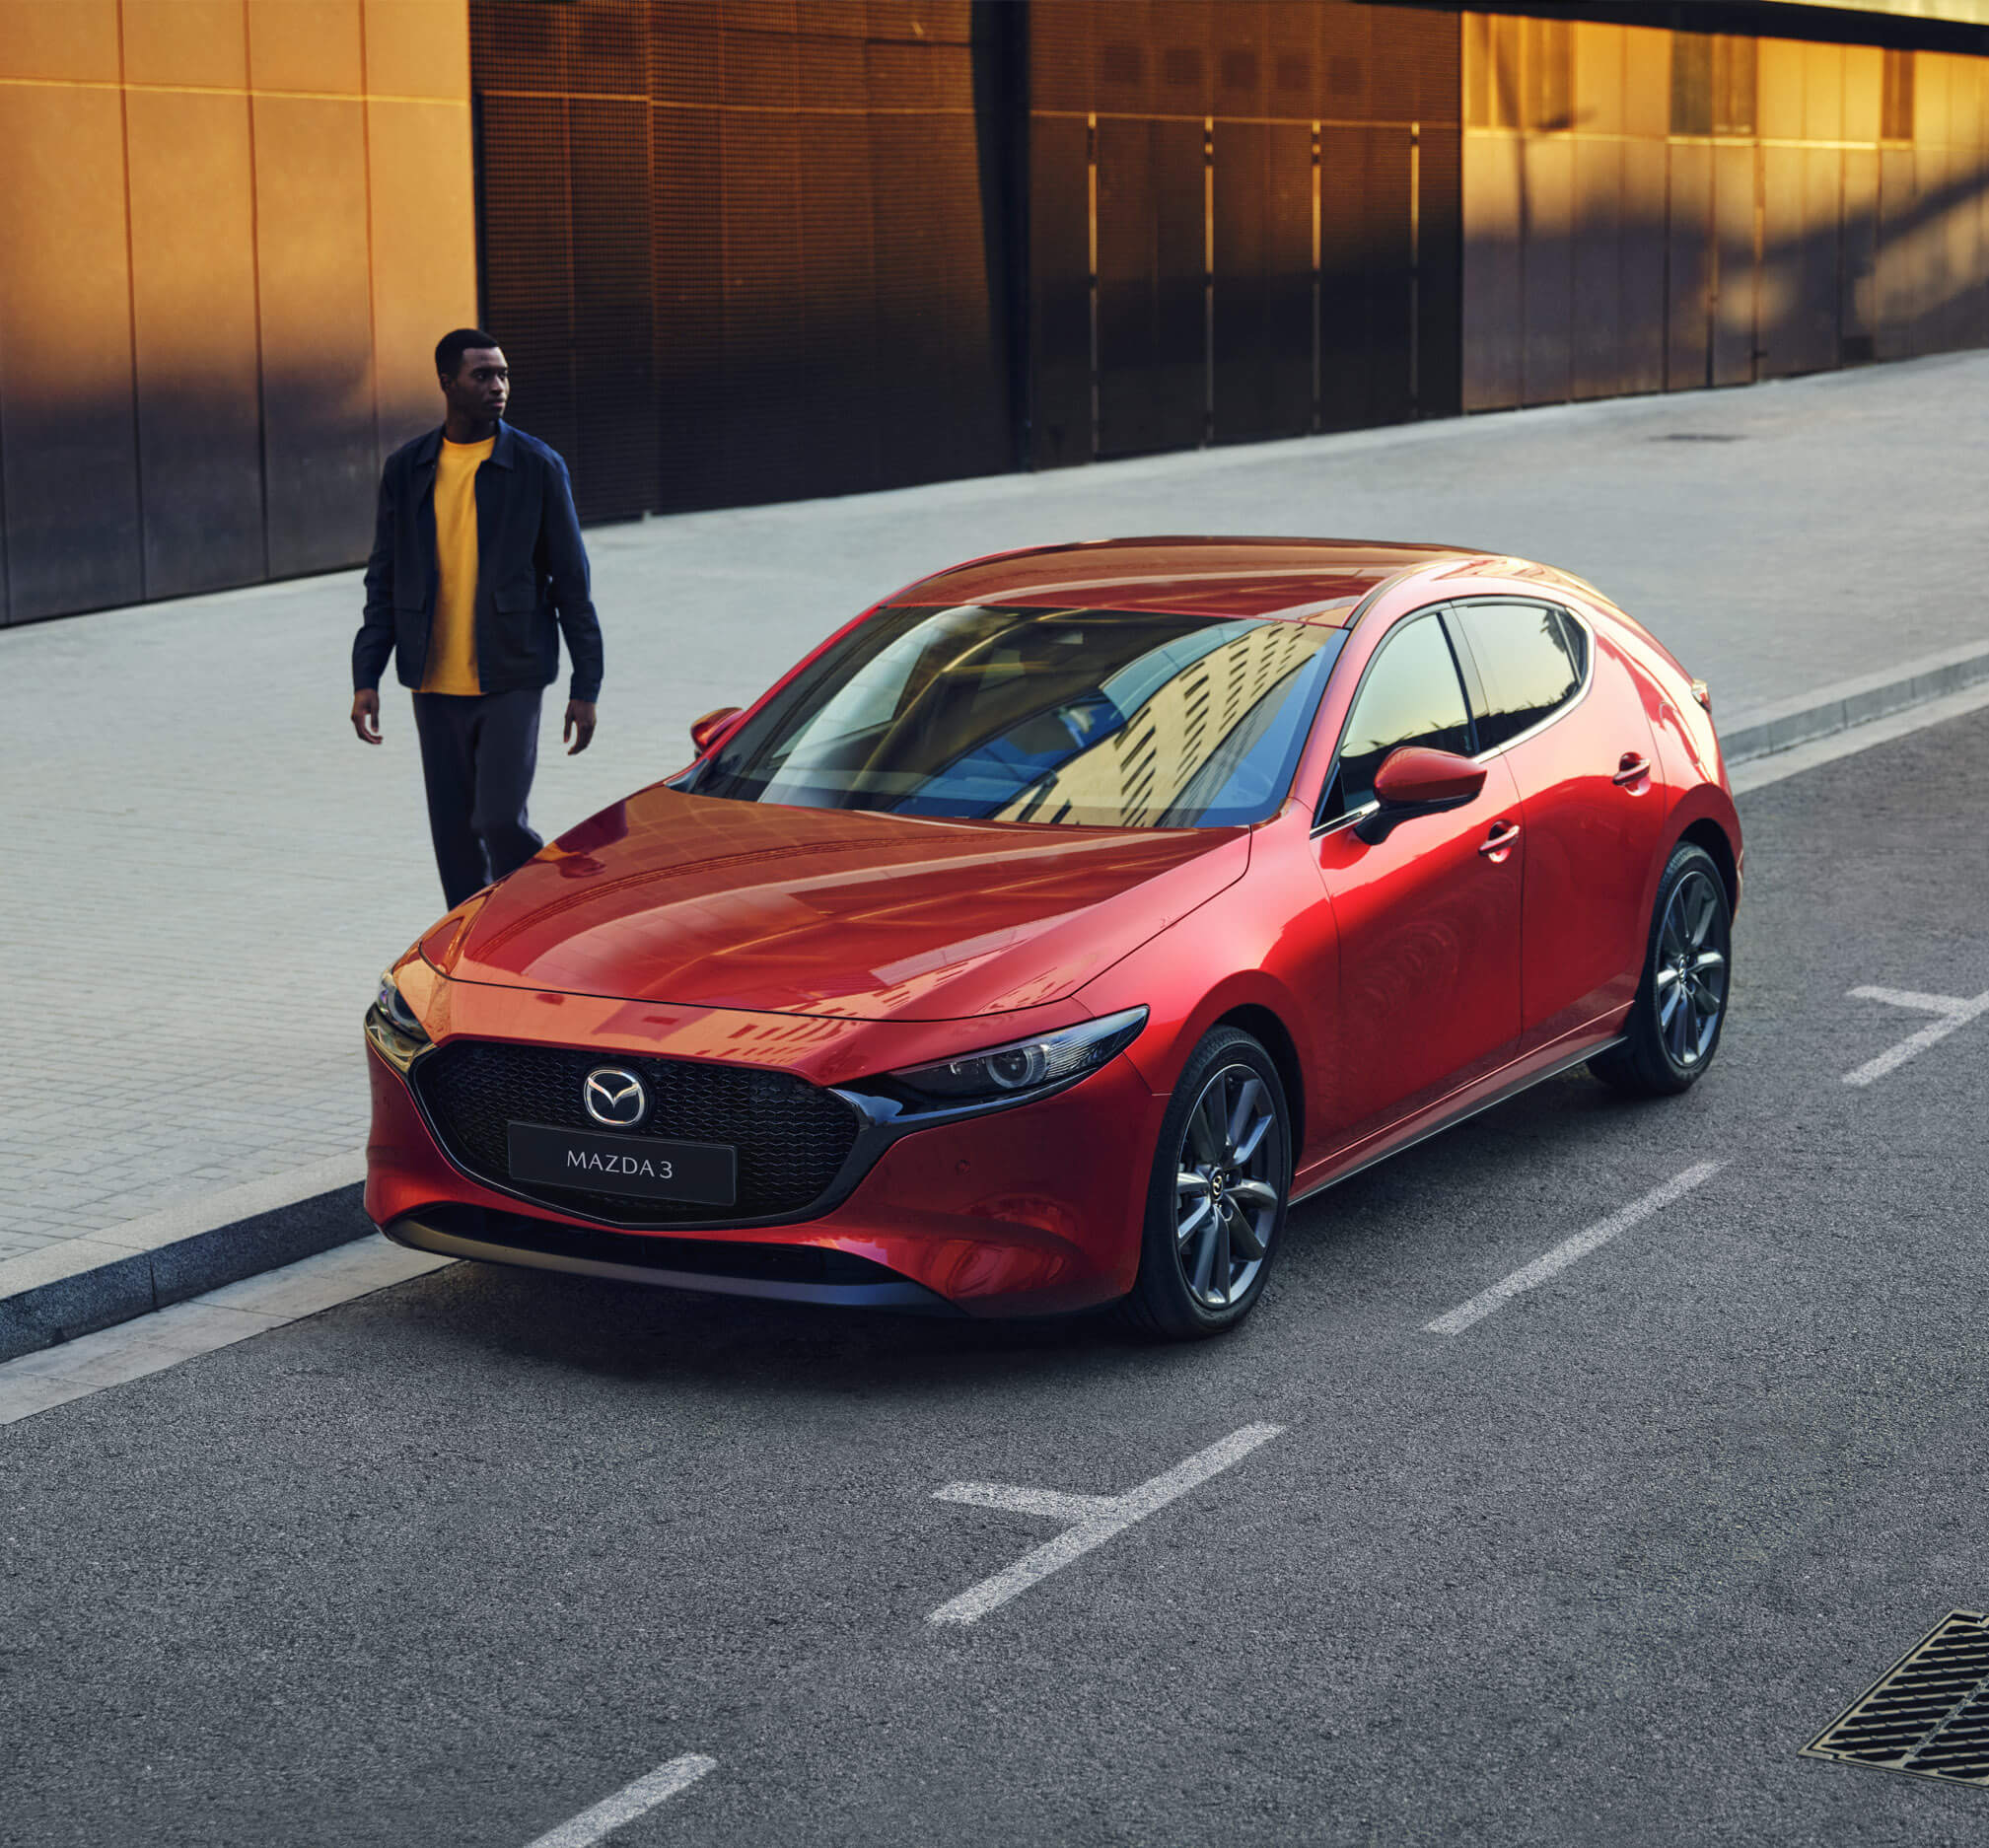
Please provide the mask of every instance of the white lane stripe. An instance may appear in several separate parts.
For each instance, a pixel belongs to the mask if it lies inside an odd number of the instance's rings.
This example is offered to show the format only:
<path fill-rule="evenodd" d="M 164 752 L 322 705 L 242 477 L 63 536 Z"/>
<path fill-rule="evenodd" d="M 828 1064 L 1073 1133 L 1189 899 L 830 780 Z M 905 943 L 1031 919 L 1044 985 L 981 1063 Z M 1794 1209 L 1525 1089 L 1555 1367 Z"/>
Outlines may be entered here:
<path fill-rule="evenodd" d="M 527 1848 L 587 1848 L 684 1790 L 716 1768 L 718 1760 L 704 1754 L 688 1753 L 670 1761 L 573 1818 L 529 1843 Z"/>
<path fill-rule="evenodd" d="M 1010 1567 L 962 1593 L 928 1614 L 929 1623 L 968 1625 L 1193 1488 L 1230 1467 L 1282 1432 L 1283 1426 L 1259 1422 L 1242 1428 L 1162 1474 L 1117 1497 L 1073 1496 L 982 1483 L 953 1483 L 935 1491 L 935 1498 L 1029 1513 L 1078 1517 L 1065 1532 L 1030 1551 Z M 1002 1501 L 991 1500 L 991 1491 L 1008 1497 Z"/>
<path fill-rule="evenodd" d="M 1934 1013 L 1943 1017 L 1844 1076 L 1842 1083 L 1862 1087 L 1870 1085 L 1989 1011 L 1989 991 L 1968 1000 L 1865 986 L 1847 991 L 1850 998 L 1873 999 L 1907 1011 Z"/>
<path fill-rule="evenodd" d="M 1724 1162 L 1704 1162 L 1691 1167 L 1604 1220 L 1577 1234 L 1454 1310 L 1426 1324 L 1425 1331 L 1449 1335 L 1462 1331 L 1514 1297 L 1540 1284 L 1585 1255 L 1677 1200 L 1721 1171 Z"/>

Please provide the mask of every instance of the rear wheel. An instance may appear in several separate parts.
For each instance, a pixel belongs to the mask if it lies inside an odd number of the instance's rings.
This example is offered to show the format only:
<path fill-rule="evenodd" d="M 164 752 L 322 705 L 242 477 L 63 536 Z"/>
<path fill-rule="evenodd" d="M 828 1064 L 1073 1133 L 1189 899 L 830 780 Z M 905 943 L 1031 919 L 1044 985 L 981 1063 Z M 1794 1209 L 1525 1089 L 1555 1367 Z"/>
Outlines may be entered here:
<path fill-rule="evenodd" d="M 1286 1218 L 1292 1172 L 1289 1107 L 1276 1067 L 1259 1041 L 1235 1028 L 1217 1028 L 1199 1043 L 1175 1088 L 1160 1133 L 1148 1202 L 1138 1279 L 1121 1312 L 1143 1333 L 1170 1339 L 1199 1339 L 1237 1326 L 1261 1295 Z"/>
<path fill-rule="evenodd" d="M 1705 1072 L 1718 1049 L 1731 990 L 1731 914 L 1724 882 L 1710 854 L 1692 843 L 1681 843 L 1672 853 L 1660 883 L 1642 982 L 1625 1026 L 1625 1042 L 1590 1061 L 1590 1069 L 1602 1081 L 1633 1095 L 1658 1096 L 1682 1094 Z"/>

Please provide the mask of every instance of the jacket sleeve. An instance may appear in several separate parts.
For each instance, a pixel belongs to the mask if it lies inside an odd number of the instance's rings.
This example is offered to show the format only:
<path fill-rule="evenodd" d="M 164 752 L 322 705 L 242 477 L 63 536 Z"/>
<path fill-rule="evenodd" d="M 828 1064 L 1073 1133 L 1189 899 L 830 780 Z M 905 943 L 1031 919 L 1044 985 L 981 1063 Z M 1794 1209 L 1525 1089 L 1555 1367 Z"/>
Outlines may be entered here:
<path fill-rule="evenodd" d="M 351 652 L 354 691 L 377 689 L 394 646 L 394 593 L 395 512 L 391 462 L 382 478 L 374 543 L 365 574 L 365 603 L 361 624 Z"/>
<path fill-rule="evenodd" d="M 554 456 L 543 501 L 543 556 L 558 619 L 572 665 L 570 699 L 591 703 L 598 698 L 604 669 L 601 630 L 591 597 L 591 575 L 564 462 Z"/>

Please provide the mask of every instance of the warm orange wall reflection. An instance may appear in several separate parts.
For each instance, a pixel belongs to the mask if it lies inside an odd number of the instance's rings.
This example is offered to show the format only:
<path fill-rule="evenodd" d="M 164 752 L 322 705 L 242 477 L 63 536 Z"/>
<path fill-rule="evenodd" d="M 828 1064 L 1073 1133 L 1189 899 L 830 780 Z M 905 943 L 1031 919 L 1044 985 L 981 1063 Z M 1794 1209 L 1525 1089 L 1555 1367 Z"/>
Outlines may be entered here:
<path fill-rule="evenodd" d="M 0 504 L 5 510 L 0 620 L 17 620 L 352 562 L 366 551 L 380 458 L 436 416 L 430 348 L 445 327 L 474 319 L 476 296 L 464 0 L 0 0 Z"/>
<path fill-rule="evenodd" d="M 1989 342 L 1989 59 L 1948 53 L 1677 34 L 1603 24 L 1466 15 L 1464 41 L 1464 401 L 1467 409 L 1736 383 Z"/>

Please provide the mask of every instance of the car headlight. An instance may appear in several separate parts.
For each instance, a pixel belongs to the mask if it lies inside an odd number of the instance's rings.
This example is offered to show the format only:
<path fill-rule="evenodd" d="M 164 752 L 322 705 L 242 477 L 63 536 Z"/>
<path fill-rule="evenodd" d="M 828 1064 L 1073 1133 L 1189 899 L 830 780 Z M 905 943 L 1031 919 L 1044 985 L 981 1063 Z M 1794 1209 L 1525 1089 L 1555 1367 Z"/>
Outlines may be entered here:
<path fill-rule="evenodd" d="M 401 995 L 391 973 L 381 975 L 375 1002 L 366 1015 L 366 1029 L 370 1040 L 391 1064 L 404 1073 L 416 1056 L 430 1044 L 430 1036 Z"/>
<path fill-rule="evenodd" d="M 1146 1024 L 1150 1010 L 1141 1006 L 1078 1026 L 935 1063 L 897 1070 L 888 1075 L 890 1083 L 926 1107 L 1001 1102 L 1062 1087 L 1101 1067 L 1131 1043 Z"/>

